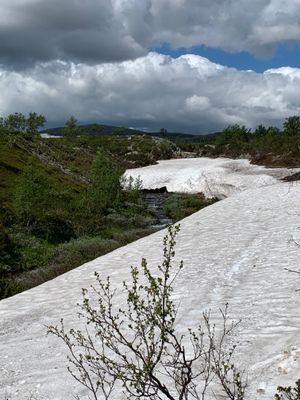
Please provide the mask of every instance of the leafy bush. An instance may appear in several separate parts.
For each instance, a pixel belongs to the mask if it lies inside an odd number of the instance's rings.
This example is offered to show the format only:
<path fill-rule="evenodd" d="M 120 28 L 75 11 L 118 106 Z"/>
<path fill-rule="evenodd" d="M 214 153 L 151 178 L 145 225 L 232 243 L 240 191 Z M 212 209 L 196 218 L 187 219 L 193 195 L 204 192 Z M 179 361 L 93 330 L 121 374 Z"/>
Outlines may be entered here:
<path fill-rule="evenodd" d="M 31 237 L 31 242 L 24 246 L 22 250 L 22 254 L 20 263 L 23 271 L 30 270 L 35 268 L 42 267 L 47 264 L 53 255 L 53 246 L 48 245 L 48 242 L 39 240 L 35 237 Z"/>
<path fill-rule="evenodd" d="M 218 200 L 216 199 L 207 199 L 201 194 L 190 194 L 170 193 L 167 197 L 163 204 L 163 208 L 169 218 L 176 222 L 194 213 L 207 206 L 212 204 Z"/>
<path fill-rule="evenodd" d="M 132 203 L 136 205 L 141 204 L 143 203 L 143 199 L 142 192 L 141 192 L 143 185 L 140 176 L 139 176 L 135 179 L 131 176 L 128 177 L 130 178 L 121 180 L 121 183 L 123 187 L 126 191 L 126 198 L 127 202 Z"/>
<path fill-rule="evenodd" d="M 8 277 L 1 277 L 0 275 L 0 299 L 3 299 L 14 295 L 18 293 L 22 290 L 22 287 L 15 282 L 12 278 Z"/>
<path fill-rule="evenodd" d="M 231 400 L 243 400 L 246 386 L 241 374 L 232 361 L 234 347 L 226 352 L 224 348 L 224 341 L 234 328 L 235 324 L 229 324 L 227 318 L 227 307 L 222 313 L 223 325 L 220 339 L 218 339 L 208 313 L 203 314 L 203 323 L 196 330 L 188 329 L 185 335 L 179 335 L 175 329 L 177 306 L 172 298 L 173 285 L 183 265 L 182 261 L 176 268 L 173 264 L 175 240 L 179 227 L 170 227 L 168 235 L 164 239 L 164 258 L 156 273 L 152 274 L 144 258 L 140 268 L 131 267 L 131 284 L 123 283 L 127 301 L 124 309 L 114 302 L 115 290 L 112 289 L 109 276 L 105 282 L 101 280 L 99 274 L 95 273 L 97 286 L 92 286 L 90 292 L 83 288 L 83 302 L 79 316 L 85 318 L 86 326 L 84 331 L 73 329 L 67 332 L 62 319 L 60 326 L 50 326 L 48 331 L 62 340 L 69 350 L 69 371 L 74 378 L 86 388 L 96 400 L 102 395 L 104 399 L 108 399 L 116 386 L 120 384 L 127 397 L 139 399 L 149 398 L 151 400 L 160 399 L 179 400 L 193 398 L 204 399 L 208 388 L 212 382 L 219 383 L 226 397 Z M 189 342 L 190 351 L 186 350 Z M 139 278 L 142 273 L 143 279 Z"/>
<path fill-rule="evenodd" d="M 38 134 L 38 130 L 46 123 L 46 119 L 43 115 L 39 115 L 34 112 L 30 112 L 27 117 L 21 113 L 17 112 L 13 114 L 9 114 L 6 118 L 0 118 L 0 127 L 4 128 L 10 133 L 20 133 L 28 135 L 28 137 Z"/>
<path fill-rule="evenodd" d="M 10 247 L 10 241 L 7 232 L 4 227 L 0 221 L 0 254 L 1 258 L 2 258 L 4 254 L 8 252 Z"/>
<path fill-rule="evenodd" d="M 49 204 L 50 186 L 47 177 L 32 164 L 26 166 L 18 179 L 15 190 L 14 197 L 14 208 L 17 216 L 22 223 L 29 227 L 45 212 L 45 208 L 48 208 Z"/>
<path fill-rule="evenodd" d="M 52 264 L 59 266 L 59 268 L 65 271 L 72 269 L 81 265 L 84 263 L 94 259 L 99 256 L 107 253 L 117 248 L 118 246 L 118 241 L 111 239 L 104 239 L 100 237 L 84 237 L 82 238 L 70 241 L 70 242 L 59 245 L 55 250 L 53 258 L 51 261 Z"/>
<path fill-rule="evenodd" d="M 33 164 L 28 164 L 18 178 L 15 189 L 13 203 L 15 212 L 20 223 L 26 227 L 27 231 L 35 234 L 39 237 L 46 239 L 53 242 L 59 242 L 68 240 L 75 235 L 70 216 L 68 206 L 68 197 L 64 197 L 64 193 L 59 193 L 50 185 L 50 181 L 47 175 L 36 168 Z"/>
<path fill-rule="evenodd" d="M 111 162 L 107 156 L 101 148 L 97 153 L 97 155 L 92 166 L 92 185 L 90 193 L 90 197 L 92 202 L 92 207 L 93 211 L 97 212 L 102 211 L 102 212 L 108 208 L 113 208 L 118 206 L 120 201 L 121 194 L 121 190 L 120 181 L 121 173 Z"/>

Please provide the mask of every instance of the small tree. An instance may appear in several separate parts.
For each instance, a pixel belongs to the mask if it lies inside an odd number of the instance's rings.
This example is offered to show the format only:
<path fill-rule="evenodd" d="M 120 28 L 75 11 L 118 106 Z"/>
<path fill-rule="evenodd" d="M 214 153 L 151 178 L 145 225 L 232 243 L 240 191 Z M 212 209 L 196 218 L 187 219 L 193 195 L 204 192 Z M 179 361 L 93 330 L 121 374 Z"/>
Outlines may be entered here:
<path fill-rule="evenodd" d="M 233 125 L 231 125 L 224 129 L 221 134 L 217 136 L 216 140 L 216 144 L 218 145 L 222 145 L 231 144 L 236 145 L 242 142 L 248 142 L 250 137 L 251 137 L 251 130 L 247 129 L 245 126 L 241 126 L 237 124 Z"/>
<path fill-rule="evenodd" d="M 65 128 L 64 126 L 63 132 L 65 136 L 76 136 L 79 132 L 79 128 L 77 119 L 73 116 L 70 116 L 69 120 L 65 123 Z"/>
<path fill-rule="evenodd" d="M 228 324 L 227 307 L 222 311 L 223 325 L 218 341 L 215 326 L 211 324 L 209 313 L 203 313 L 203 325 L 194 330 L 188 329 L 185 335 L 177 335 L 175 328 L 177 306 L 172 298 L 173 286 L 183 265 L 181 261 L 177 267 L 173 266 L 175 239 L 179 227 L 169 227 L 168 235 L 164 239 L 164 253 L 163 263 L 158 266 L 157 276 L 152 274 L 145 259 L 142 260 L 141 268 L 131 267 L 131 285 L 123 284 L 127 299 L 126 308 L 122 308 L 114 302 L 115 291 L 111 287 L 110 278 L 103 282 L 96 272 L 97 287 L 91 287 L 91 291 L 83 289 L 83 303 L 79 315 L 86 320 L 86 331 L 72 329 L 67 332 L 62 319 L 59 327 L 49 326 L 49 332 L 60 338 L 67 346 L 70 352 L 69 360 L 70 362 L 69 371 L 75 379 L 89 390 L 94 399 L 109 398 L 117 383 L 121 385 L 127 398 L 158 400 L 156 399 L 185 400 L 191 398 L 203 400 L 208 388 L 212 382 L 218 383 L 229 400 L 240 400 L 244 398 L 245 384 L 240 373 L 232 362 L 234 347 L 225 352 L 224 341 L 236 324 Z M 93 294 L 96 295 L 96 304 L 93 306 Z M 143 280 L 139 277 L 143 274 Z"/>
<path fill-rule="evenodd" d="M 123 181 L 121 182 L 123 187 L 126 191 L 127 196 L 127 200 L 131 203 L 132 203 L 136 205 L 142 205 L 143 203 L 143 194 L 142 196 L 143 183 L 139 175 L 135 180 L 132 176 L 127 177 L 129 178 L 123 178 Z"/>
<path fill-rule="evenodd" d="M 264 126 L 260 124 L 255 130 L 253 134 L 254 136 L 254 137 L 258 138 L 262 138 L 266 136 L 268 132 L 268 129 Z"/>
<path fill-rule="evenodd" d="M 293 116 L 286 118 L 286 119 L 283 125 L 284 129 L 284 134 L 288 135 L 289 136 L 294 136 L 300 134 L 300 116 Z"/>
<path fill-rule="evenodd" d="M 40 128 L 41 128 L 45 125 L 46 121 L 46 120 L 45 116 L 41 114 L 39 116 L 38 114 L 34 112 L 30 112 L 27 119 L 27 129 L 26 129 L 29 134 L 34 135 L 38 134 Z"/>
<path fill-rule="evenodd" d="M 13 133 L 17 132 L 21 133 L 26 131 L 27 127 L 27 124 L 26 117 L 21 113 L 16 112 L 16 113 L 8 115 L 3 121 L 3 125 L 9 132 Z"/>
<path fill-rule="evenodd" d="M 17 112 L 13 114 L 9 114 L 6 118 L 0 118 L 0 127 L 4 128 L 10 133 L 23 133 L 27 134 L 31 136 L 37 134 L 38 134 L 39 128 L 43 127 L 46 121 L 46 119 L 44 115 L 33 112 L 29 113 L 27 118 L 21 113 Z"/>
<path fill-rule="evenodd" d="M 91 178 L 92 182 L 91 190 L 89 194 L 90 198 L 92 202 L 92 207 L 94 211 L 103 211 L 109 208 L 113 208 L 118 205 L 121 193 L 120 179 L 121 173 L 118 168 L 114 166 L 108 157 L 103 150 L 104 149 L 99 149 L 96 157 L 93 163 L 92 168 Z"/>
<path fill-rule="evenodd" d="M 160 131 L 160 135 L 164 138 L 166 138 L 168 133 L 167 129 L 163 128 L 161 128 Z"/>
<path fill-rule="evenodd" d="M 13 203 L 16 214 L 19 220 L 29 228 L 38 218 L 42 214 L 45 212 L 45 205 L 48 204 L 50 189 L 47 178 L 36 166 L 30 164 L 24 168 L 24 169 L 18 178 L 15 190 Z"/>

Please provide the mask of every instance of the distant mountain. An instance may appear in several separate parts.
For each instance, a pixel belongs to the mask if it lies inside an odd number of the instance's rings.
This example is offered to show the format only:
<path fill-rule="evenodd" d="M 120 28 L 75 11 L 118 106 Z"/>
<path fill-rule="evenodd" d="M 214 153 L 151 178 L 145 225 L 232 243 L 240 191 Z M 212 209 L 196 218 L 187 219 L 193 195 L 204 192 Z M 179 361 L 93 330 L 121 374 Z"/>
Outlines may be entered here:
<path fill-rule="evenodd" d="M 160 132 L 146 132 L 141 130 L 120 126 L 114 126 L 99 124 L 88 124 L 86 125 L 80 125 L 79 128 L 81 134 L 96 136 L 119 135 L 143 135 L 163 137 L 164 136 L 170 138 L 195 138 L 199 137 L 199 139 L 209 138 L 214 136 L 219 133 L 205 134 L 190 134 L 179 132 L 167 132 L 165 135 Z M 58 136 L 63 134 L 64 127 L 57 127 L 43 130 L 41 133 L 47 133 L 54 136 Z"/>

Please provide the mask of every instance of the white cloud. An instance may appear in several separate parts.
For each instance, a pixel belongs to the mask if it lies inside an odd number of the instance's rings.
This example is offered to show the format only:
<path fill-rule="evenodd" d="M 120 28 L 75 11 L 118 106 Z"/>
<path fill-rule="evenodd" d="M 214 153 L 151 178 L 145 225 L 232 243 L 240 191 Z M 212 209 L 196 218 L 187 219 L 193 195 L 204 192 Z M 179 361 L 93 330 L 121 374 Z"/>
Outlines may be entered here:
<path fill-rule="evenodd" d="M 186 99 L 186 104 L 187 110 L 191 110 L 192 112 L 196 111 L 197 112 L 207 109 L 210 105 L 210 101 L 207 97 L 203 96 L 196 95 L 192 95 L 192 96 Z"/>
<path fill-rule="evenodd" d="M 246 50 L 258 54 L 267 54 L 271 52 L 274 45 L 283 42 L 300 42 L 300 23 L 298 17 L 300 13 L 300 0 L 290 0 L 286 3 L 279 0 L 200 0 L 148 0 L 144 2 L 137 0 L 115 0 L 115 10 L 125 19 L 127 29 L 135 39 L 144 45 L 151 45 L 166 42 L 175 47 L 190 47 L 203 44 L 207 46 L 221 48 L 225 50 L 234 52 Z M 144 8 L 138 5 L 144 3 Z M 142 43 L 138 38 L 143 37 Z"/>
<path fill-rule="evenodd" d="M 292 68 L 266 71 L 263 75 L 252 71 L 240 71 L 215 64 L 204 58 L 193 55 L 188 55 L 175 59 L 155 53 L 151 53 L 135 60 L 118 63 L 109 63 L 92 66 L 57 61 L 48 63 L 41 63 L 30 69 L 19 71 L 0 70 L 0 115 L 17 111 L 28 112 L 32 110 L 43 113 L 47 116 L 49 121 L 65 121 L 72 113 L 81 121 L 95 121 L 133 126 L 146 126 L 150 129 L 158 129 L 163 126 L 170 130 L 178 130 L 198 132 L 204 132 L 216 130 L 233 123 L 240 123 L 252 127 L 260 123 L 280 125 L 285 117 L 294 114 L 300 114 L 299 94 L 300 88 L 300 70 Z"/>

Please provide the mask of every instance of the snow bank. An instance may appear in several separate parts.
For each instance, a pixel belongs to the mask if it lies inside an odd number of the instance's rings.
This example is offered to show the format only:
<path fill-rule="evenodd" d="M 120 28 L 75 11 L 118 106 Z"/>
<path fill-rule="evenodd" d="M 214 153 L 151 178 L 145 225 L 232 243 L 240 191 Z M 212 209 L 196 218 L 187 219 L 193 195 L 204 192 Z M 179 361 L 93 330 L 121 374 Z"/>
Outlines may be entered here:
<path fill-rule="evenodd" d="M 286 266 L 298 270 L 300 250 L 294 241 L 300 241 L 300 185 L 281 183 L 276 185 L 244 192 L 208 207 L 182 221 L 177 247 L 178 258 L 184 260 L 184 267 L 175 290 L 175 296 L 181 300 L 177 328 L 181 333 L 189 326 L 195 326 L 203 310 L 212 309 L 212 317 L 218 325 L 220 318 L 217 310 L 228 301 L 231 318 L 242 319 L 233 339 L 239 344 L 237 360 L 246 370 L 249 377 L 249 399 L 272 399 L 277 385 L 292 384 L 300 375 L 300 293 L 295 291 L 300 287 L 300 279 L 285 270 Z M 81 299 L 81 287 L 87 287 L 94 281 L 93 272 L 97 271 L 104 277 L 109 274 L 116 287 L 120 288 L 123 280 L 128 280 L 130 265 L 139 264 L 142 256 L 146 257 L 153 267 L 161 260 L 162 238 L 166 231 L 161 231 L 97 259 L 38 287 L 0 302 L 0 399 L 25 400 L 31 393 L 36 399 L 71 400 L 74 393 L 84 394 L 66 371 L 66 350 L 55 337 L 47 337 L 45 325 L 58 323 L 61 317 L 66 318 L 66 324 L 74 326 L 78 323 L 75 304 Z M 118 296 L 116 302 L 122 304 L 122 297 Z"/>
<path fill-rule="evenodd" d="M 213 159 L 209 158 L 195 158 L 193 159 L 178 159 L 161 161 L 156 165 L 140 168 L 127 170 L 125 174 L 125 179 L 131 176 L 135 179 L 139 177 L 141 178 L 144 189 L 153 189 L 166 186 L 169 192 L 181 192 L 194 193 L 201 192 L 207 197 L 212 197 L 225 198 L 245 190 L 276 184 L 279 179 L 283 177 L 298 171 L 294 169 L 268 169 L 263 167 L 250 164 L 249 160 L 243 159 L 237 160 L 222 158 Z"/>

